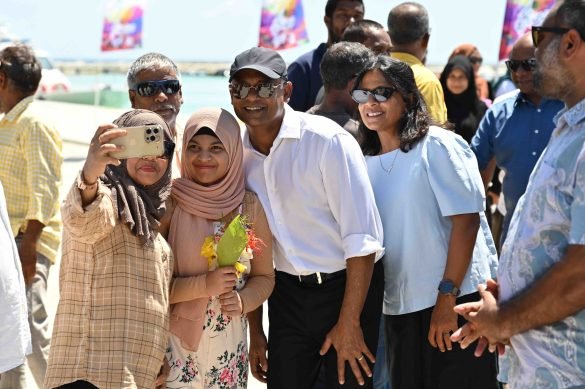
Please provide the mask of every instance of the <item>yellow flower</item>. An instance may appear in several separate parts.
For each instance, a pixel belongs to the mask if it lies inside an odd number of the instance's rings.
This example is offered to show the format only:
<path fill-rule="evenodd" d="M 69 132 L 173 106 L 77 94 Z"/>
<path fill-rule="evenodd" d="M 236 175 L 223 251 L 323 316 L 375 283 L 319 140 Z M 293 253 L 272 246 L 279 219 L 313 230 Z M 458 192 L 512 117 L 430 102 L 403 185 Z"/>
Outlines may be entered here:
<path fill-rule="evenodd" d="M 234 265 L 235 268 L 237 272 L 237 278 L 240 278 L 241 274 L 243 274 L 247 269 L 247 267 L 241 263 L 240 262 L 236 262 Z"/>
<path fill-rule="evenodd" d="M 208 267 L 212 266 L 217 256 L 216 251 L 216 245 L 215 240 L 213 236 L 209 236 L 207 237 L 206 237 L 204 242 L 202 246 L 200 254 L 208 260 Z"/>

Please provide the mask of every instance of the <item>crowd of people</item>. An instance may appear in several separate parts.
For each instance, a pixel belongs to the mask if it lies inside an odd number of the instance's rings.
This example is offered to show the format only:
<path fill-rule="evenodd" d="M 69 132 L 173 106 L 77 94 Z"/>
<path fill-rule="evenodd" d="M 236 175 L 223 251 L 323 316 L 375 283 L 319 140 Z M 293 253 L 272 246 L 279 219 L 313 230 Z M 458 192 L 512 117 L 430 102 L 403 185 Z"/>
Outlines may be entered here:
<path fill-rule="evenodd" d="M 387 28 L 365 18 L 364 0 L 328 0 L 324 12 L 329 39 L 288 66 L 276 51 L 255 46 L 236 55 L 230 67 L 228 87 L 234 115 L 219 106 L 194 111 L 183 129 L 176 120 L 183 101 L 180 71 L 170 58 L 158 53 L 145 54 L 132 63 L 127 78 L 131 110 L 95 131 L 83 166 L 62 204 L 58 204 L 63 158 L 59 132 L 38 113 L 34 99 L 42 68 L 28 45 L 16 44 L 0 51 L 0 187 L 0 347 L 0 388 L 26 388 L 25 367 L 29 367 L 39 388 L 247 388 L 249 373 L 272 389 L 367 388 L 385 389 L 480 388 L 585 388 L 585 122 L 585 0 L 560 0 L 540 24 L 516 42 L 505 65 L 517 89 L 495 98 L 493 86 L 477 73 L 483 59 L 477 47 L 466 43 L 454 49 L 439 77 L 425 66 L 430 30 L 427 9 L 415 2 L 401 3 L 389 11 Z M 161 154 L 115 158 L 125 148 L 116 142 L 136 126 L 157 126 L 164 146 Z M 60 298 L 51 336 L 46 308 L 47 276 L 60 248 Z M 263 327 L 263 303 L 268 302 L 268 335 Z M 501 191 L 493 189 L 503 175 Z M 496 212 L 485 205 L 500 204 Z"/>

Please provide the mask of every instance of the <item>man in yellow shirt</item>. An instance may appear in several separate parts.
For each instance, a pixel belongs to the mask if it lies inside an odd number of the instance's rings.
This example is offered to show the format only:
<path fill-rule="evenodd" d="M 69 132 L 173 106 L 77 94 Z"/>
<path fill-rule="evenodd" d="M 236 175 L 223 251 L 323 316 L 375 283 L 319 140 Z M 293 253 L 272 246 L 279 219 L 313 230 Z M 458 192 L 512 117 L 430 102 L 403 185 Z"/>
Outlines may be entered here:
<path fill-rule="evenodd" d="M 61 224 L 59 210 L 59 188 L 61 183 L 62 147 L 60 136 L 54 128 L 46 124 L 39 116 L 33 101 L 41 76 L 41 67 L 30 47 L 20 44 L 6 47 L 0 51 L 0 112 L 5 114 L 0 120 L 0 180 L 4 188 L 11 229 L 18 247 L 26 288 L 33 353 L 26 359 L 38 386 L 42 387 L 47 364 L 50 339 L 48 328 L 49 323 L 45 307 L 47 280 L 50 265 L 55 262 L 61 236 Z M 0 388 L 22 388 L 26 386 L 24 364 L 2 375 Z"/>
<path fill-rule="evenodd" d="M 424 99 L 431 117 L 440 124 L 447 122 L 447 112 L 442 87 L 436 75 L 424 65 L 427 53 L 428 42 L 430 37 L 429 20 L 427 10 L 420 4 L 413 2 L 405 2 L 393 8 L 388 15 L 388 30 L 393 46 L 392 57 L 408 64 L 413 71 L 416 83 Z"/>

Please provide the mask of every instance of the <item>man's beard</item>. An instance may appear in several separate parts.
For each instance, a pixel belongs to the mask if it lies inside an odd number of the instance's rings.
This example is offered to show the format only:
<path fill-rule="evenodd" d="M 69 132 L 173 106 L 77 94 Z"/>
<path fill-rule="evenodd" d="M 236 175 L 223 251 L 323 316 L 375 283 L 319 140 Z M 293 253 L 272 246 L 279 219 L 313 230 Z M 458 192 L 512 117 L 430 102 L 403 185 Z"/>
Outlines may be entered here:
<path fill-rule="evenodd" d="M 546 97 L 563 100 L 564 97 L 571 91 L 574 86 L 574 82 L 573 78 L 563 67 L 559 60 L 559 51 L 561 39 L 559 37 L 549 44 L 543 53 L 534 71 L 533 78 L 534 87 L 539 94 Z"/>
<path fill-rule="evenodd" d="M 329 31 L 329 36 L 332 43 L 333 44 L 337 43 L 341 41 L 341 35 L 336 35 L 333 31 Z"/>

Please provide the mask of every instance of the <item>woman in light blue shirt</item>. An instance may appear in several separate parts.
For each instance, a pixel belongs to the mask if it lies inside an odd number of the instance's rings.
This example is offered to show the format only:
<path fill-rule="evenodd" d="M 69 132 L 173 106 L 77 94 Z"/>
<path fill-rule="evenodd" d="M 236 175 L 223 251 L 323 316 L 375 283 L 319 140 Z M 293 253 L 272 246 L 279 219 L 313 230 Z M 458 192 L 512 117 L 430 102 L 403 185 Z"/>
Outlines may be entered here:
<path fill-rule="evenodd" d="M 475 156 L 461 136 L 432 124 L 409 65 L 381 55 L 358 76 L 352 95 L 358 104 L 361 117 L 359 139 L 367 160 L 368 170 L 384 229 L 384 244 L 387 253 L 384 258 L 385 276 L 384 306 L 386 346 L 393 388 L 497 388 L 495 355 L 487 354 L 481 358 L 473 357 L 473 347 L 462 351 L 457 344 L 452 344 L 448 336 L 464 321 L 453 312 L 453 307 L 460 302 L 478 300 L 477 285 L 494 276 L 497 262 L 495 247 L 483 212 L 485 195 Z"/>

